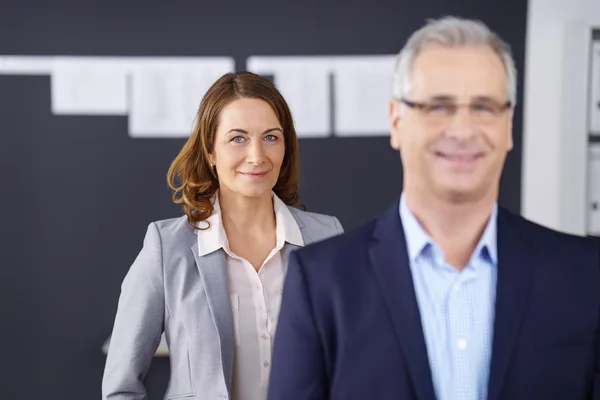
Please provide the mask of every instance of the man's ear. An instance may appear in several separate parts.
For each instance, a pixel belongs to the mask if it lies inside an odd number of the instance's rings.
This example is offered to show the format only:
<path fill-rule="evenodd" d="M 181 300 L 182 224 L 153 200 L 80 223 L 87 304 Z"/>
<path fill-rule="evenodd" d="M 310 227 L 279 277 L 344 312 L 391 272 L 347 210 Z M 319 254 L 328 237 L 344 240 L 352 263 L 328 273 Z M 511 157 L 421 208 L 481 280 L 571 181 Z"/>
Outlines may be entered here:
<path fill-rule="evenodd" d="M 514 108 L 511 108 L 510 111 L 507 136 L 508 135 L 507 147 L 507 151 L 511 151 L 514 147 L 513 132 L 513 126 Z"/>
<path fill-rule="evenodd" d="M 390 123 L 390 144 L 392 148 L 396 150 L 400 150 L 400 124 L 401 114 L 400 105 L 395 99 L 391 99 L 389 103 L 388 112 Z"/>

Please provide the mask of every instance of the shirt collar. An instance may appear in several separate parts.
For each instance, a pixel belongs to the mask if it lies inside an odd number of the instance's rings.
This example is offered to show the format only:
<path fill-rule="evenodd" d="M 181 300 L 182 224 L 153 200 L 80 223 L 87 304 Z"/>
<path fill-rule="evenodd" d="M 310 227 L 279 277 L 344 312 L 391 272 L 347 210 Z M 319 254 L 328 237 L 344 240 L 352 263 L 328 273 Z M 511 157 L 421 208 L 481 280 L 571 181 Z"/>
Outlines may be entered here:
<path fill-rule="evenodd" d="M 198 221 L 197 226 L 202 229 L 197 232 L 198 252 L 200 256 L 206 255 L 222 248 L 227 251 L 229 251 L 229 245 L 222 222 L 222 217 L 220 205 L 218 198 L 218 190 L 211 199 L 213 206 L 213 211 L 209 218 L 203 221 Z"/>
<path fill-rule="evenodd" d="M 210 217 L 204 221 L 200 221 L 197 225 L 202 228 L 207 228 L 198 231 L 197 237 L 198 247 L 198 252 L 200 256 L 206 255 L 222 248 L 229 253 L 230 252 L 229 245 L 222 221 L 222 213 L 219 201 L 218 191 L 212 196 L 213 211 Z M 286 242 L 298 246 L 303 246 L 304 243 L 300 229 L 295 219 L 285 203 L 274 193 L 272 193 L 273 202 L 276 221 L 276 247 L 279 249 L 283 247 Z"/>
<path fill-rule="evenodd" d="M 399 211 L 405 235 L 408 253 L 410 260 L 413 261 L 417 259 L 428 245 L 435 246 L 435 242 L 423 228 L 409 208 L 404 193 L 401 195 Z M 480 240 L 474 252 L 473 257 L 488 256 L 494 265 L 497 265 L 497 237 L 496 233 L 497 227 L 497 204 L 495 204 L 491 215 Z"/>
<path fill-rule="evenodd" d="M 297 222 L 286 204 L 273 192 L 273 200 L 276 219 L 276 226 L 277 246 L 282 247 L 285 242 L 298 246 L 304 246 L 303 238 Z"/>

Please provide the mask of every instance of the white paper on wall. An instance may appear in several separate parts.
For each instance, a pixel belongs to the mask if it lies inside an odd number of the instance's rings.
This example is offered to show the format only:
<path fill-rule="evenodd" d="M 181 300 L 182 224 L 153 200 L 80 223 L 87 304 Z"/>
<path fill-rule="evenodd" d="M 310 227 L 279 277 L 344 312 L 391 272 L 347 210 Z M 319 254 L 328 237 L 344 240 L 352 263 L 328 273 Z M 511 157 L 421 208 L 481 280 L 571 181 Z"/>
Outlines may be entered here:
<path fill-rule="evenodd" d="M 590 130 L 592 135 L 600 135 L 600 41 L 595 41 L 592 46 L 592 54 L 590 68 L 591 66 L 591 91 L 589 99 L 590 102 L 589 107 L 589 120 Z"/>
<path fill-rule="evenodd" d="M 233 59 L 223 58 L 204 60 L 183 60 L 164 62 L 146 62 L 132 67 L 129 89 L 129 133 L 131 137 L 188 137 L 192 130 L 198 108 L 202 98 L 211 85 L 225 73 L 233 71 L 234 67 Z"/>
<path fill-rule="evenodd" d="M 53 114 L 64 115 L 127 115 L 126 81 L 127 77 L 127 68 L 125 63 L 109 59 L 90 57 L 55 57 L 52 63 L 51 82 L 51 106 Z"/>
<path fill-rule="evenodd" d="M 591 144 L 590 146 L 588 162 L 588 198 L 589 200 L 587 205 L 588 209 L 588 234 L 598 236 L 600 236 L 600 144 Z"/>
<path fill-rule="evenodd" d="M 293 56 L 285 57 L 253 56 L 248 59 L 247 65 L 249 71 L 262 75 L 268 75 L 273 77 L 273 81 L 287 102 L 293 117 L 298 137 L 326 137 L 331 135 L 331 92 L 330 88 L 331 62 L 328 57 L 301 57 Z"/>
<path fill-rule="evenodd" d="M 381 56 L 377 58 L 373 56 L 357 57 L 348 57 L 335 63 L 334 69 L 335 75 L 334 93 L 335 97 L 335 118 L 336 136 L 384 136 L 389 133 L 388 104 L 391 98 L 392 78 L 395 60 L 395 56 Z"/>
<path fill-rule="evenodd" d="M 52 66 L 54 57 L 50 56 L 18 56 L 2 55 L 0 58 L 0 75 L 50 75 L 52 71 Z"/>

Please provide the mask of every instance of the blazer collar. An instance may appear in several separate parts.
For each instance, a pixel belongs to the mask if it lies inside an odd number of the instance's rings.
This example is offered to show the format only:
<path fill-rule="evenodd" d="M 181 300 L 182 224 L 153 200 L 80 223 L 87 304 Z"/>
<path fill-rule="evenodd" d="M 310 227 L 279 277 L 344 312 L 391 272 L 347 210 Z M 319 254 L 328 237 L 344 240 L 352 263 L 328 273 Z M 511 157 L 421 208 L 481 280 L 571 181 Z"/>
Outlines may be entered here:
<path fill-rule="evenodd" d="M 232 376 L 233 372 L 234 348 L 234 332 L 227 277 L 225 250 L 221 249 L 203 256 L 199 255 L 197 242 L 191 248 L 203 285 L 211 315 L 219 336 L 220 344 L 221 359 L 226 383 L 229 390 L 231 391 Z"/>
<path fill-rule="evenodd" d="M 534 247 L 520 228 L 521 222 L 518 217 L 503 208 L 499 208 L 498 217 L 498 268 L 494 326 L 493 333 L 492 354 L 488 387 L 488 400 L 496 400 L 499 395 L 522 323 L 526 313 L 534 272 L 535 274 L 538 255 L 535 251 Z"/>
<path fill-rule="evenodd" d="M 200 252 L 197 237 L 195 235 L 191 249 L 198 270 L 203 283 L 209 309 L 219 336 L 220 344 L 221 359 L 226 383 L 231 392 L 234 356 L 234 332 L 227 277 L 227 263 L 226 254 L 223 248 L 216 248 L 209 252 Z M 304 243 L 308 244 L 314 240 L 310 229 L 305 229 L 305 225 L 295 209 L 284 205 L 287 211 L 296 221 Z M 300 248 L 298 244 L 285 243 L 281 251 L 283 259 L 287 259 L 291 251 Z M 193 232 L 198 235 L 197 229 Z"/>
<path fill-rule="evenodd" d="M 400 347 L 403 351 L 419 400 L 435 400 L 431 373 L 419 310 L 410 270 L 408 250 L 402 222 L 398 211 L 399 201 L 376 220 L 369 251 L 371 265 L 380 286 L 389 311 Z M 497 400 L 526 309 L 535 263 L 535 254 L 531 246 L 521 232 L 518 218 L 502 207 L 497 208 L 497 242 L 498 272 L 490 376 L 488 386 L 488 399 Z"/>
<path fill-rule="evenodd" d="M 406 359 L 406 363 L 418 398 L 422 400 L 435 400 L 434 390 L 421 321 L 410 269 L 406 242 L 399 214 L 399 202 L 381 216 L 376 221 L 369 253 L 372 268 L 381 288 L 381 292 L 387 305 L 400 347 Z"/>

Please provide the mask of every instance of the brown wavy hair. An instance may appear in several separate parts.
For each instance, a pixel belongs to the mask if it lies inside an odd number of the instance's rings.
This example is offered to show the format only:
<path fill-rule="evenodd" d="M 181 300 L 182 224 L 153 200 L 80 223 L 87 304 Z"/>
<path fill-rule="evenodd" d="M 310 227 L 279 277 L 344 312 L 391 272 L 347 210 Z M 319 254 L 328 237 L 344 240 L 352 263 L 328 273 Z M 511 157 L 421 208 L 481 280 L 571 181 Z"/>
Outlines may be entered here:
<path fill-rule="evenodd" d="M 259 99 L 268 102 L 276 114 L 284 132 L 285 153 L 279 176 L 273 190 L 278 197 L 287 205 L 305 208 L 299 201 L 298 185 L 299 161 L 298 142 L 291 113 L 284 98 L 270 80 L 250 72 L 226 73 L 210 87 L 201 102 L 197 113 L 193 130 L 191 135 L 169 168 L 166 181 L 174 192 L 172 198 L 175 203 L 182 205 L 190 226 L 195 229 L 199 229 L 197 223 L 207 219 L 213 213 L 212 197 L 219 187 L 219 182 L 208 161 L 213 150 L 220 112 L 225 106 L 237 99 L 246 98 Z"/>

